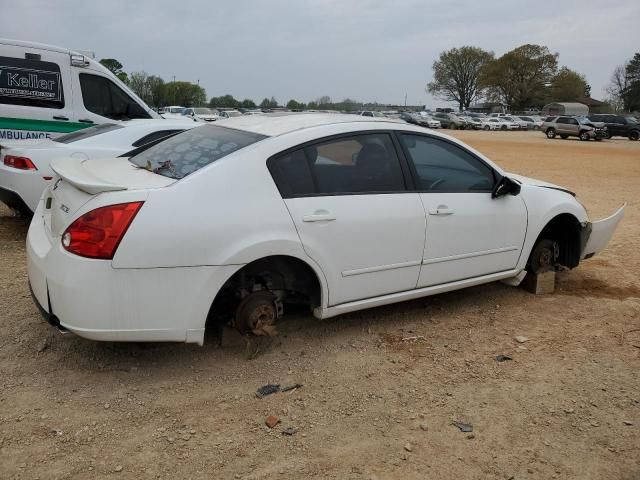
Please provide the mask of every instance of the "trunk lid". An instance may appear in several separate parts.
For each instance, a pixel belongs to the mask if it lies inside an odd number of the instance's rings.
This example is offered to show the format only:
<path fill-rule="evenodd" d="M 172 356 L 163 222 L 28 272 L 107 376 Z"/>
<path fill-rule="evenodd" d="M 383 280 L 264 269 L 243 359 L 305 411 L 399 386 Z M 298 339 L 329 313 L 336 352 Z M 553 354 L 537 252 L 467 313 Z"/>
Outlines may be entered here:
<path fill-rule="evenodd" d="M 65 158 L 51 161 L 51 167 L 56 175 L 44 195 L 45 206 L 44 213 L 45 224 L 52 236 L 60 236 L 64 230 L 77 216 L 77 212 L 89 201 L 98 195 L 108 192 L 161 188 L 173 184 L 176 180 L 153 173 L 135 166 L 125 158 L 99 159 L 88 160 L 82 159 Z"/>

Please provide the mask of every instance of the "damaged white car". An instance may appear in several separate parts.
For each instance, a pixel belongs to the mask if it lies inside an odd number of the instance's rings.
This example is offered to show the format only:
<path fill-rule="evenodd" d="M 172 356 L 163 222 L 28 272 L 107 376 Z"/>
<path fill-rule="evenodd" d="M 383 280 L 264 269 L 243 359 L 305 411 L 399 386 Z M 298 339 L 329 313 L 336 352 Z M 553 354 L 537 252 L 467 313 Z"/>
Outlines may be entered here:
<path fill-rule="evenodd" d="M 271 333 L 274 322 L 294 304 L 305 304 L 316 318 L 326 318 L 349 312 L 505 279 L 517 284 L 526 271 L 573 268 L 605 247 L 622 217 L 624 206 L 604 221 L 590 222 L 585 210 L 572 193 L 557 186 L 505 172 L 486 157 L 456 139 L 412 125 L 382 119 L 332 114 L 279 114 L 241 117 L 183 132 L 132 157 L 103 160 L 63 159 L 52 162 L 56 177 L 39 202 L 29 230 L 27 242 L 29 280 L 35 300 L 50 323 L 89 339 L 117 341 L 182 341 L 203 344 L 206 326 L 226 320 L 243 332 Z"/>

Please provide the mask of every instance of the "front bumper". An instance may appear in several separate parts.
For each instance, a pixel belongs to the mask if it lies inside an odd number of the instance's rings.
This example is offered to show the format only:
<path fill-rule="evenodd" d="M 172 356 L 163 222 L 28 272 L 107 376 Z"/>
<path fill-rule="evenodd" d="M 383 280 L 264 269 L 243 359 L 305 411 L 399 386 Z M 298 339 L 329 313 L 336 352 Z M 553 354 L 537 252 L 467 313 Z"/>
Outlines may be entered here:
<path fill-rule="evenodd" d="M 610 216 L 604 219 L 590 223 L 583 229 L 586 238 L 583 241 L 583 247 L 581 255 L 581 259 L 587 259 L 602 251 L 607 245 L 611 239 L 618 225 L 623 218 L 626 202 L 614 213 Z"/>

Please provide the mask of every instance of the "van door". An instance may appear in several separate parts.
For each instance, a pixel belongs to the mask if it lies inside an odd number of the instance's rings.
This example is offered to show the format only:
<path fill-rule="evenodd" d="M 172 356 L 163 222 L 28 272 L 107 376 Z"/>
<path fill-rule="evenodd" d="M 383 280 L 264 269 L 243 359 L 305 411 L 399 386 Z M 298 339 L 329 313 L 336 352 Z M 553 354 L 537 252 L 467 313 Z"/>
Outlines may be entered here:
<path fill-rule="evenodd" d="M 100 124 L 115 120 L 124 121 L 132 119 L 145 119 L 152 118 L 150 114 L 124 90 L 111 79 L 98 71 L 86 68 L 80 69 L 74 68 L 72 74 L 73 89 L 76 96 L 76 112 L 78 122 L 85 124 Z"/>
<path fill-rule="evenodd" d="M 70 71 L 70 58 L 69 54 L 43 49 L 26 47 L 0 43 L 0 140 L 20 140 L 50 138 L 74 131 L 85 126 L 73 122 L 73 111 L 74 107 Z"/>

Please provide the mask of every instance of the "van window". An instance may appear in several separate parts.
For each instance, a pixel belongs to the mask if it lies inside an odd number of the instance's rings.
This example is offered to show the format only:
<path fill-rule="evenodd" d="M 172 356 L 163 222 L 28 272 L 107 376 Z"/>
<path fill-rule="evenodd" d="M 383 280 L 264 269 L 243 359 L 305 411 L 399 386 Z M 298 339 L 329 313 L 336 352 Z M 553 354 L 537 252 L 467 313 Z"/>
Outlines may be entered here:
<path fill-rule="evenodd" d="M 125 92 L 110 80 L 104 77 L 90 74 L 83 73 L 79 75 L 83 102 L 86 109 L 92 113 L 116 120 L 124 120 L 144 118 L 151 118 L 147 112 Z"/>
<path fill-rule="evenodd" d="M 62 81 L 59 64 L 36 60 L 0 56 L 0 104 L 60 109 L 65 107 Z"/>

